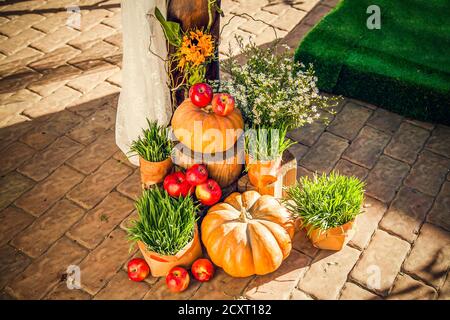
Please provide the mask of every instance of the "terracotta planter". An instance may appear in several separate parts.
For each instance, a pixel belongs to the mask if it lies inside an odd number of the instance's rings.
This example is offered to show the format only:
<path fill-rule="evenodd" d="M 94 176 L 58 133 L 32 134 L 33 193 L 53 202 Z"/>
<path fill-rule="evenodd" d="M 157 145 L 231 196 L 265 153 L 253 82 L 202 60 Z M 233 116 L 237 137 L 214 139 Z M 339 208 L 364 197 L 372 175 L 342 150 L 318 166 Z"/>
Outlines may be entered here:
<path fill-rule="evenodd" d="M 320 229 L 312 229 L 308 236 L 315 247 L 322 249 L 329 250 L 339 251 L 351 240 L 355 233 L 355 220 L 353 220 L 341 226 L 332 228 L 324 231 Z M 309 229 L 306 227 L 307 231 Z"/>
<path fill-rule="evenodd" d="M 143 242 L 138 241 L 138 245 L 144 258 L 148 264 L 150 268 L 151 273 L 153 277 L 165 277 L 172 268 L 176 266 L 180 266 L 184 267 L 189 268 L 194 261 L 202 255 L 202 251 L 201 244 L 199 239 L 198 230 L 197 226 L 195 226 L 194 236 L 193 240 L 189 243 L 179 252 L 175 255 L 171 256 L 164 256 L 152 251 L 149 251 L 146 246 Z"/>
<path fill-rule="evenodd" d="M 275 183 L 277 181 L 279 173 L 281 166 L 282 156 L 278 157 L 275 159 L 266 161 L 258 160 L 254 160 L 248 155 L 246 155 L 246 166 L 250 183 L 262 194 L 265 194 L 264 190 L 271 184 Z"/>
<path fill-rule="evenodd" d="M 156 184 L 163 182 L 164 178 L 172 171 L 173 165 L 172 161 L 170 157 L 163 161 L 159 162 L 151 162 L 146 160 L 139 156 L 141 179 L 142 187 L 146 189 L 150 186 Z"/>

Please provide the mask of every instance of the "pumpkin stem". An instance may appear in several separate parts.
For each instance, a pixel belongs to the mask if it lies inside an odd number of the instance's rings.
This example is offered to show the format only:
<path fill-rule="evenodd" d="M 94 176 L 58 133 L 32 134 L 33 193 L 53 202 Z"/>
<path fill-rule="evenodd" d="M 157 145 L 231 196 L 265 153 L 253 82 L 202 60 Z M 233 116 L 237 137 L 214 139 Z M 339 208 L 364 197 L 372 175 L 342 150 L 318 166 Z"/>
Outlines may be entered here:
<path fill-rule="evenodd" d="M 242 206 L 240 216 L 240 220 L 243 222 L 247 222 L 249 218 L 247 214 L 247 212 L 245 208 L 243 207 Z"/>

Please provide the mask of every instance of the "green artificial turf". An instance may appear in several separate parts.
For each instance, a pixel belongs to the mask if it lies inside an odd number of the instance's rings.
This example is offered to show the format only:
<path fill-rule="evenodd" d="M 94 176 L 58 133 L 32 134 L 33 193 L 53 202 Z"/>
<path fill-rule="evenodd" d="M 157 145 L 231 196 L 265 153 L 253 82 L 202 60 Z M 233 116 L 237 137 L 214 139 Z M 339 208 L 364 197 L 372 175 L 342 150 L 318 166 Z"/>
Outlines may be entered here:
<path fill-rule="evenodd" d="M 334 10 L 309 32 L 295 53 L 295 59 L 305 64 L 313 63 L 319 80 L 318 85 L 321 90 L 362 100 L 419 120 L 439 122 L 450 125 L 450 0 L 342 0 Z M 366 22 L 370 14 L 365 12 L 370 5 L 378 5 L 381 10 L 381 29 L 367 29 Z"/>

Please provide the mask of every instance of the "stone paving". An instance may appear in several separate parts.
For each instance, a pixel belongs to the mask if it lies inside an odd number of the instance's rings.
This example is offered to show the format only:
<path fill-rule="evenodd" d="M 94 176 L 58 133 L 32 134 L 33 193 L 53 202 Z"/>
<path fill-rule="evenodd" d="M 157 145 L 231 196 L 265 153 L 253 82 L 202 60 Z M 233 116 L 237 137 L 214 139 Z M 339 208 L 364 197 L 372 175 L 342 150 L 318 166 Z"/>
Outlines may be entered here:
<path fill-rule="evenodd" d="M 128 281 L 124 266 L 129 258 L 139 254 L 129 249 L 124 229 L 135 215 L 133 203 L 140 191 L 138 169 L 132 166 L 114 144 L 114 127 L 117 98 L 120 91 L 121 41 L 120 1 L 80 0 L 28 1 L 3 1 L 0 8 L 0 298 L 5 299 L 368 299 L 450 299 L 449 271 L 450 255 L 450 127 L 411 120 L 371 105 L 349 99 L 343 101 L 329 124 L 318 123 L 292 132 L 291 137 L 300 143 L 291 149 L 299 161 L 299 176 L 336 169 L 345 174 L 358 176 L 367 183 L 365 212 L 358 220 L 356 237 L 340 252 L 321 251 L 311 246 L 301 231 L 295 236 L 293 252 L 279 269 L 270 275 L 237 279 L 228 276 L 219 269 L 212 282 L 201 284 L 193 280 L 188 290 L 180 294 L 172 294 L 166 290 L 163 280 L 150 277 L 142 284 Z M 293 48 L 313 25 L 337 3 L 332 0 L 277 1 L 251 0 L 222 0 L 225 13 L 247 13 L 276 27 L 277 34 Z M 234 34 L 253 37 L 259 45 L 274 39 L 273 28 L 245 17 L 237 17 L 224 29 L 221 53 Z M 68 290 L 66 284 L 66 267 L 80 265 L 82 290 Z M 81 8 L 81 29 L 65 26 L 70 14 L 65 7 L 76 4 Z"/>

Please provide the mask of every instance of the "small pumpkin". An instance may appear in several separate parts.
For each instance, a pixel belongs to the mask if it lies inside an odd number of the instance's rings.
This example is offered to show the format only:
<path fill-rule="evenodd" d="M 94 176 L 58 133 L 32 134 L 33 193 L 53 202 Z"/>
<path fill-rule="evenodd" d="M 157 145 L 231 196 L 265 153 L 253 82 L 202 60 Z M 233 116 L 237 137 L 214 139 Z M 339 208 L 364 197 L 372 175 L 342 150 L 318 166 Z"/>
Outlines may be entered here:
<path fill-rule="evenodd" d="M 223 268 L 225 272 L 234 277 L 247 277 L 255 274 L 260 275 L 268 274 L 278 269 L 284 259 L 288 257 L 292 248 L 292 239 L 294 235 L 295 223 L 290 213 L 280 203 L 276 198 L 268 195 L 261 196 L 257 191 L 247 191 L 241 194 L 236 192 L 227 197 L 223 203 L 217 204 L 210 208 L 201 225 L 202 240 L 212 261 L 218 266 Z"/>
<path fill-rule="evenodd" d="M 235 108 L 232 113 L 226 116 L 220 116 L 211 111 L 211 107 L 201 108 L 196 107 L 188 98 L 175 110 L 171 123 L 174 135 L 184 145 L 195 152 L 208 153 L 222 152 L 233 147 L 243 132 L 244 124 L 242 116 L 239 110 Z"/>

